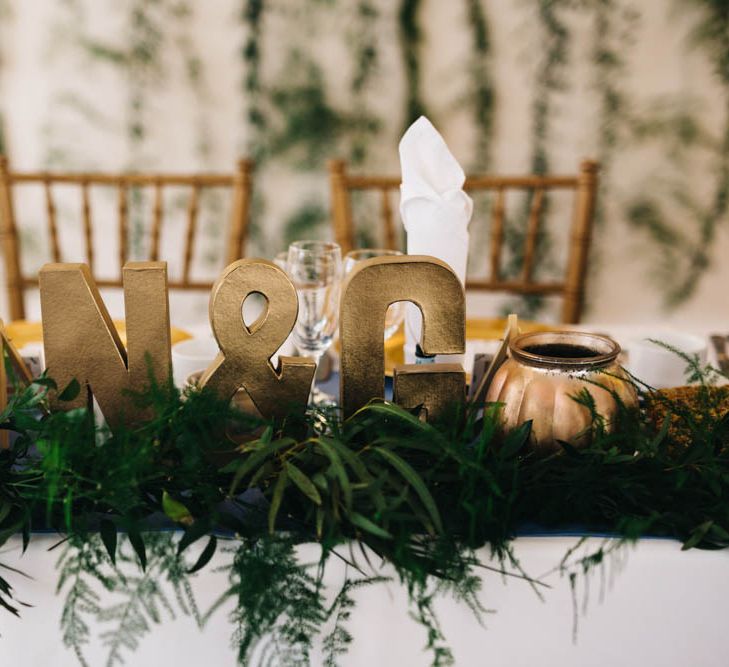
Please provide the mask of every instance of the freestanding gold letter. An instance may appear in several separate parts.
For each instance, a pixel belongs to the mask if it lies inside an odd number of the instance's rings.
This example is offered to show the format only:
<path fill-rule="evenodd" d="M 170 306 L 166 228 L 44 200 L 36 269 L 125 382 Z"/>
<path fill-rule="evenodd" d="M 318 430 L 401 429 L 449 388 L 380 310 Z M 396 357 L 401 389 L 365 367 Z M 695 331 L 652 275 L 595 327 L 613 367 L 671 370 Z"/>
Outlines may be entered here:
<path fill-rule="evenodd" d="M 411 409 L 420 406 L 424 409 L 427 420 L 432 421 L 443 415 L 449 406 L 455 403 L 464 401 L 466 397 L 465 391 L 466 387 L 465 372 L 460 364 L 433 363 L 420 365 L 412 364 L 404 364 L 395 367 L 393 383 L 393 402 L 407 409 Z"/>
<path fill-rule="evenodd" d="M 211 326 L 221 351 L 201 378 L 200 384 L 214 389 L 219 396 L 231 398 L 241 386 L 245 389 L 261 414 L 268 417 L 287 414 L 293 405 L 305 407 L 315 370 L 315 361 L 302 357 L 280 357 L 278 373 L 269 360 L 284 342 L 295 325 L 298 314 L 298 300 L 294 286 L 283 271 L 273 263 L 259 259 L 241 259 L 228 266 L 213 287 L 209 309 Z M 267 301 L 266 311 L 249 328 L 243 320 L 242 305 L 251 293 L 261 293 Z"/>
<path fill-rule="evenodd" d="M 170 333 L 166 262 L 140 262 L 126 264 L 123 269 L 123 279 L 126 317 L 127 351 L 123 346 L 88 268 L 85 264 L 46 264 L 40 271 L 40 291 L 45 357 L 49 377 L 55 380 L 61 391 L 74 377 L 88 389 L 72 401 L 60 404 L 52 394 L 51 399 L 55 406 L 68 409 L 85 406 L 92 393 L 111 428 L 123 420 L 135 421 L 145 415 L 123 390 L 139 390 L 148 382 L 150 370 L 158 381 L 166 381 L 171 372 Z"/>
<path fill-rule="evenodd" d="M 436 258 L 424 256 L 395 256 L 369 259 L 358 263 L 349 275 L 344 285 L 340 313 L 341 367 L 341 403 L 346 418 L 372 398 L 384 396 L 384 327 L 387 308 L 393 303 L 400 301 L 411 301 L 420 308 L 423 318 L 421 347 L 426 354 L 459 354 L 465 351 L 465 297 L 463 288 L 458 278 L 448 265 Z M 426 369 L 433 371 L 433 365 L 428 365 Z"/>

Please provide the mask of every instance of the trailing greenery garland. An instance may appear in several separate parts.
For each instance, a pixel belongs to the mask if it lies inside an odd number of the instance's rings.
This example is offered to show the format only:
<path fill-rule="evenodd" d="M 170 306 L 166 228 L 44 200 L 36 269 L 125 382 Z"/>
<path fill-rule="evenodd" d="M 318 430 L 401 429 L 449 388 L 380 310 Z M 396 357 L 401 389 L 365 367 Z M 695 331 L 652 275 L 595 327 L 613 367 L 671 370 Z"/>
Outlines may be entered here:
<path fill-rule="evenodd" d="M 343 33 L 352 61 L 349 89 L 350 94 L 346 104 L 335 103 L 323 63 L 311 52 L 307 38 L 293 38 L 284 54 L 284 63 L 264 82 L 261 75 L 262 3 L 248 3 L 244 17 L 247 23 L 247 45 L 243 52 L 246 70 L 246 84 L 244 88 L 250 109 L 251 100 L 255 100 L 256 110 L 248 119 L 260 175 L 265 163 L 275 161 L 301 172 L 323 170 L 327 158 L 345 154 L 354 166 L 364 165 L 368 156 L 368 150 L 382 128 L 383 122 L 373 110 L 370 97 L 379 67 L 378 46 L 379 11 L 373 0 L 361 0 L 344 11 L 331 2 L 292 8 L 270 3 L 270 11 L 278 11 L 280 18 L 291 25 L 292 34 L 299 35 L 302 20 L 308 21 L 312 31 L 336 9 L 345 14 L 347 26 Z M 327 205 L 317 194 L 308 194 L 283 222 L 283 240 L 319 236 L 327 219 Z M 259 188 L 255 193 L 255 217 L 259 218 L 265 206 L 264 195 Z M 284 248 L 278 240 L 276 250 Z"/>
<path fill-rule="evenodd" d="M 420 74 L 420 52 L 422 40 L 422 31 L 418 21 L 418 14 L 421 8 L 421 0 L 401 0 L 398 16 L 399 26 L 399 31 L 406 83 L 405 114 L 404 128 L 406 128 L 420 116 L 426 114 L 425 105 L 422 98 Z"/>
<path fill-rule="evenodd" d="M 549 156 L 554 116 L 554 96 L 564 91 L 567 85 L 565 77 L 568 63 L 571 36 L 567 26 L 566 14 L 572 7 L 570 0 L 538 0 L 535 10 L 542 46 L 532 85 L 533 94 L 531 108 L 530 172 L 536 174 L 548 173 L 550 166 Z M 508 260 L 503 270 L 506 277 L 515 277 L 523 268 L 527 222 L 535 193 L 530 191 L 526 197 L 520 213 L 514 216 L 507 216 L 504 231 L 505 244 L 509 251 Z M 504 312 L 517 312 L 525 317 L 535 317 L 543 307 L 544 299 L 541 295 L 527 295 L 505 305 Z M 545 225 L 540 225 L 536 240 L 536 250 L 541 266 L 548 265 L 551 259 L 551 236 Z M 546 192 L 542 203 L 541 215 L 543 219 L 549 215 L 550 203 L 549 192 Z"/>
<path fill-rule="evenodd" d="M 725 91 L 725 120 L 722 134 L 717 147 L 716 170 L 716 181 L 711 203 L 699 216 L 699 239 L 692 249 L 688 262 L 689 268 L 684 280 L 674 290 L 673 301 L 681 301 L 695 291 L 699 280 L 710 264 L 710 249 L 715 236 L 719 222 L 725 217 L 729 208 L 729 46 L 725 37 L 729 28 L 729 2 L 725 0 L 695 0 L 696 4 L 704 9 L 704 18 L 696 27 L 694 35 L 697 43 L 708 50 L 717 78 Z"/>
<path fill-rule="evenodd" d="M 474 120 L 477 129 L 475 167 L 480 170 L 487 169 L 491 162 L 492 143 L 494 128 L 494 112 L 495 92 L 490 70 L 492 56 L 491 49 L 491 43 L 487 20 L 480 0 L 466 0 L 469 22 L 473 35 L 473 61 L 470 68 L 471 72 L 472 100 Z"/>
<path fill-rule="evenodd" d="M 210 168 L 211 148 L 210 126 L 206 107 L 205 74 L 202 60 L 191 36 L 194 20 L 191 0 L 133 0 L 126 8 L 113 7 L 114 11 L 123 12 L 123 38 L 98 36 L 89 27 L 85 2 L 62 2 L 62 20 L 56 28 L 55 40 L 65 43 L 68 38 L 87 63 L 105 64 L 117 73 L 124 88 L 126 106 L 123 125 L 130 156 L 125 168 L 131 170 L 149 168 L 149 156 L 145 152 L 149 136 L 149 98 L 168 74 L 169 51 L 175 49 L 180 60 L 185 80 L 197 102 L 195 130 L 191 132 L 194 154 L 205 168 Z M 55 131 L 52 116 L 48 122 L 49 145 L 46 166 L 92 170 L 98 168 L 94 157 L 78 152 L 79 142 L 69 142 L 69 135 Z M 145 253 L 143 240 L 150 206 L 149 198 L 143 189 L 132 187 L 129 192 L 130 229 L 129 248 L 132 257 L 142 257 Z M 58 104 L 71 108 L 91 126 L 106 131 L 112 125 L 106 111 L 93 94 L 85 95 L 63 90 L 58 95 Z M 205 225 L 204 231 L 208 240 L 219 235 L 222 206 L 219 193 L 205 192 L 201 198 L 200 209 Z M 205 248 L 205 260 L 214 260 L 215 248 Z M 72 219 L 78 214 L 61 208 L 61 217 Z M 66 146 L 73 143 L 74 153 Z"/>
<path fill-rule="evenodd" d="M 367 95 L 376 79 L 376 74 L 380 66 L 377 45 L 377 32 L 379 12 L 375 4 L 370 0 L 359 0 L 355 9 L 355 18 L 349 39 L 354 61 L 350 86 L 352 97 L 352 113 L 354 122 L 349 140 L 350 141 L 349 158 L 351 163 L 356 166 L 363 164 L 366 160 L 370 143 L 383 125 L 372 111 L 368 102 Z"/>
<path fill-rule="evenodd" d="M 63 639 L 81 660 L 94 621 L 112 628 L 102 636 L 109 650 L 109 664 L 117 664 L 162 617 L 161 609 L 175 605 L 202 624 L 224 601 L 234 601 L 232 616 L 241 665 L 263 653 L 277 664 L 308 664 L 312 645 L 325 626 L 334 628 L 323 640 L 328 664 L 335 664 L 351 641 L 352 590 L 382 581 L 382 572 L 371 564 L 368 553 L 387 561 L 407 588 L 416 619 L 425 626 L 434 665 L 453 660 L 433 612 L 435 596 L 450 591 L 479 614 L 479 547 L 488 546 L 503 570 L 521 571 L 509 543 L 525 523 L 550 528 L 579 524 L 585 531 L 614 532 L 619 542 L 650 534 L 679 538 L 686 547 L 729 547 L 729 424 L 726 391 L 709 387 L 712 372 L 687 359 L 696 378 L 703 382 L 694 408 L 651 393 L 664 412 L 619 409 L 615 431 L 607 431 L 588 393 L 574 397 L 593 413 L 591 445 L 579 451 L 563 442 L 563 453 L 541 458 L 526 450 L 531 425 L 527 423 L 503 439 L 499 434 L 497 404 L 483 411 L 459 404 L 438 424 L 426 424 L 416 415 L 384 401 L 374 401 L 343 422 L 336 413 L 297 415 L 273 423 L 246 415 L 208 391 L 188 390 L 183 396 L 172 386 L 153 383 L 135 398 L 150 411 L 149 421 L 109 432 L 89 410 L 47 411 L 45 391 L 55 384 L 44 377 L 25 390 L 18 387 L 0 418 L 0 427 L 17 433 L 11 448 L 0 451 L 0 544 L 19 532 L 27 546 L 34 528 L 50 527 L 67 536 L 59 566 L 59 588 L 66 594 L 62 622 Z M 222 538 L 231 546 L 230 584 L 210 611 L 197 609 L 189 579 L 211 560 Z M 362 552 L 332 603 L 327 603 L 322 578 L 327 563 L 347 541 L 360 544 Z M 314 569 L 296 561 L 295 546 L 311 542 L 321 545 L 321 562 Z M 16 592 L 6 578 L 0 579 L 0 606 L 19 614 Z M 152 532 L 161 514 L 181 528 L 181 539 Z M 605 555 L 604 548 L 578 561 L 578 569 L 589 569 Z M 194 563 L 186 559 L 189 545 L 204 538 L 206 545 Z M 61 393 L 61 400 L 71 400 L 80 390 L 75 381 Z M 237 433 L 242 444 L 234 444 L 226 433 Z M 116 600 L 110 607 L 97 590 Z"/>
<path fill-rule="evenodd" d="M 611 170 L 616 150 L 619 146 L 630 120 L 629 99 L 624 87 L 624 81 L 627 71 L 627 56 L 634 41 L 634 35 L 639 16 L 638 12 L 625 6 L 618 0 L 595 0 L 592 4 L 593 13 L 591 58 L 595 74 L 594 85 L 599 96 L 597 157 L 600 164 L 600 192 L 597 201 L 596 222 L 601 225 L 605 219 L 605 203 L 611 188 Z"/>
<path fill-rule="evenodd" d="M 245 94 L 246 108 L 246 118 L 250 131 L 247 149 L 253 159 L 260 161 L 262 148 L 260 141 L 260 137 L 266 126 L 265 116 L 261 108 L 261 50 L 262 22 L 264 11 L 264 0 L 244 0 L 241 12 L 241 18 L 245 25 L 247 32 L 244 44 L 240 51 L 245 66 L 245 70 L 242 88 Z"/>
<path fill-rule="evenodd" d="M 636 119 L 636 132 L 641 139 L 664 142 L 671 167 L 678 177 L 658 183 L 663 199 L 670 199 L 669 205 L 664 205 L 660 197 L 652 197 L 641 193 L 629 199 L 626 208 L 629 220 L 648 235 L 660 250 L 657 254 L 656 275 L 663 285 L 667 304 L 673 306 L 683 302 L 693 295 L 712 264 L 713 256 L 712 248 L 719 226 L 726 219 L 729 208 L 729 70 L 729 48 L 724 36 L 729 28 L 729 3 L 725 0 L 694 0 L 681 6 L 685 8 L 690 5 L 699 10 L 695 27 L 690 34 L 693 44 L 704 51 L 713 67 L 716 81 L 724 91 L 724 121 L 718 137 L 703 127 L 692 102 L 682 101 L 668 105 L 663 99 L 647 118 Z M 713 191 L 708 204 L 694 195 L 679 176 L 691 168 L 689 159 L 709 159 L 713 167 L 714 181 Z M 686 232 L 687 222 L 692 227 Z"/>

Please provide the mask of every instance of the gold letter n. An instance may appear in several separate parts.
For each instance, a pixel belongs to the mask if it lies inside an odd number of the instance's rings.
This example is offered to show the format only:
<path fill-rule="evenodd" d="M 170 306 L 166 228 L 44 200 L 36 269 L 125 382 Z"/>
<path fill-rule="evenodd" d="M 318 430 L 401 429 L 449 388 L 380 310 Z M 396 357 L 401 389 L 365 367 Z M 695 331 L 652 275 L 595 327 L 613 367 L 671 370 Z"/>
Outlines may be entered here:
<path fill-rule="evenodd" d="M 109 424 L 113 427 L 122 421 L 135 421 L 145 415 L 124 390 L 138 391 L 148 384 L 150 370 L 158 381 L 165 383 L 171 372 L 169 315 L 166 262 L 140 262 L 126 264 L 123 269 L 123 279 L 126 320 L 127 350 L 123 346 L 88 268 L 85 264 L 47 264 L 41 270 L 39 277 L 45 358 L 48 376 L 56 382 L 60 392 L 74 377 L 81 385 L 82 391 L 74 401 L 59 403 L 56 396 L 51 395 L 56 407 L 67 409 L 86 406 L 92 393 Z"/>

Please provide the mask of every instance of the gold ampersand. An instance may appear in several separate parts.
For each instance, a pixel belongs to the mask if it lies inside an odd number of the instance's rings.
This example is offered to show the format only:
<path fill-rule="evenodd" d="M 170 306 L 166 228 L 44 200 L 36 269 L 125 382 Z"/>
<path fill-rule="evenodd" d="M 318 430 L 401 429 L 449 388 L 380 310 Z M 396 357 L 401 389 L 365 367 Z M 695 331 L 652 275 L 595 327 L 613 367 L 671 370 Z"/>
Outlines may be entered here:
<path fill-rule="evenodd" d="M 280 357 L 278 372 L 269 360 L 283 343 L 295 325 L 298 313 L 298 300 L 294 286 L 283 271 L 273 263 L 259 259 L 241 259 L 228 266 L 213 287 L 209 310 L 211 327 L 221 351 L 201 377 L 200 384 L 212 388 L 220 397 L 231 398 L 241 388 L 245 389 L 258 410 L 265 417 L 283 416 L 290 413 L 292 406 L 305 406 L 315 371 L 315 361 L 302 357 Z M 242 305 L 251 293 L 260 293 L 267 301 L 267 309 L 249 328 L 243 320 Z"/>

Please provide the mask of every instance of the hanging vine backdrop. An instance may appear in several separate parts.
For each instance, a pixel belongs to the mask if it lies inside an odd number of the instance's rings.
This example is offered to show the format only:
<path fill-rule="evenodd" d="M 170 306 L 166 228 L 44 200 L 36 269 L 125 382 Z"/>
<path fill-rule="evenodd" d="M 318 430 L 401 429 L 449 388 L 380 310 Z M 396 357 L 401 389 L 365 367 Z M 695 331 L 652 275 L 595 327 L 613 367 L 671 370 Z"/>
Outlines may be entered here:
<path fill-rule="evenodd" d="M 597 220 L 599 224 L 603 224 L 605 217 L 604 201 L 610 190 L 611 171 L 615 150 L 619 145 L 625 131 L 629 102 L 625 87 L 625 79 L 628 65 L 626 56 L 634 45 L 635 33 L 639 16 L 638 11 L 617 0 L 597 0 L 593 3 L 592 40 L 592 62 L 594 70 L 594 86 L 599 96 L 598 128 L 599 126 L 597 154 L 601 167 L 601 182 L 603 186 L 603 195 L 598 198 Z"/>
<path fill-rule="evenodd" d="M 554 119 L 555 97 L 565 90 L 569 54 L 570 34 L 566 26 L 566 14 L 572 7 L 570 0 L 540 0 L 530 11 L 535 13 L 542 50 L 536 51 L 538 60 L 532 83 L 533 96 L 531 106 L 530 173 L 547 174 L 550 168 L 549 152 L 552 145 L 552 127 Z M 533 192 L 525 197 L 519 214 L 507 216 L 504 228 L 505 244 L 508 250 L 508 260 L 503 269 L 505 276 L 512 278 L 518 275 L 523 266 L 527 221 L 532 204 Z M 537 315 L 542 307 L 544 299 L 539 295 L 527 295 L 506 304 L 502 310 L 507 313 L 517 310 L 529 318 Z M 551 263 L 551 237 L 546 225 L 541 224 L 536 239 L 536 248 L 542 265 Z M 547 193 L 542 204 L 542 218 L 548 217 L 550 208 L 550 198 Z"/>
<path fill-rule="evenodd" d="M 422 32 L 419 23 L 419 12 L 421 8 L 421 0 L 402 0 L 398 18 L 403 62 L 406 80 L 405 113 L 404 129 L 421 115 L 427 115 L 421 92 L 420 55 L 422 47 Z"/>
<path fill-rule="evenodd" d="M 355 170 L 392 172 L 397 168 L 394 145 L 404 125 L 426 112 L 449 133 L 447 109 L 458 103 L 468 106 L 474 141 L 462 161 L 476 171 L 500 170 L 501 157 L 493 152 L 493 138 L 502 125 L 499 100 L 504 94 L 493 75 L 505 56 L 494 46 L 503 8 L 485 0 L 465 0 L 454 14 L 471 36 L 462 65 L 466 89 L 459 92 L 459 103 L 429 91 L 430 79 L 423 76 L 424 53 L 440 47 L 421 0 L 403 0 L 395 5 L 378 0 L 322 1 L 312 3 L 284 0 L 230 0 L 230 18 L 238 17 L 243 33 L 238 64 L 240 126 L 220 132 L 208 93 L 210 63 L 193 34 L 205 9 L 199 0 L 133 0 L 113 7 L 117 16 L 124 14 L 122 33 L 106 33 L 90 23 L 87 0 L 57 0 L 57 22 L 48 35 L 54 60 L 76 62 L 80 56 L 117 72 L 124 104 L 124 137 L 130 157 L 118 167 L 154 168 L 155 125 L 150 123 L 150 100 L 169 78 L 173 57 L 181 63 L 197 109 L 189 134 L 195 147 L 193 168 L 220 168 L 221 142 L 234 143 L 258 164 L 252 219 L 253 240 L 260 251 L 269 255 L 282 248 L 282 240 L 327 233 L 328 203 L 324 166 L 329 156 L 347 157 Z M 573 169 L 581 155 L 589 153 L 603 164 L 597 218 L 601 228 L 624 216 L 649 243 L 643 261 L 669 306 L 675 306 L 692 297 L 712 263 L 717 230 L 726 222 L 729 203 L 729 110 L 722 128 L 714 127 L 691 99 L 674 92 L 667 96 L 642 94 L 630 80 L 644 8 L 632 0 L 591 0 L 587 2 L 532 0 L 518 9 L 525 22 L 519 33 L 530 34 L 522 79 L 528 82 L 528 156 L 523 172 Z M 87 125 L 107 137 L 119 127 L 89 89 L 75 85 L 55 92 L 47 120 L 46 165 L 58 167 L 94 167 L 96 157 L 55 119 L 59 111 L 76 115 L 75 125 Z M 724 0 L 692 0 L 673 12 L 671 0 L 665 0 L 667 21 L 688 25 L 683 44 L 704 58 L 717 86 L 729 98 L 726 49 L 727 9 Z M 576 67 L 588 63 L 593 94 L 579 98 L 579 115 L 592 125 L 593 149 L 578 149 L 569 164 L 555 161 L 555 116 L 573 107 Z M 665 158 L 638 183 L 615 179 L 615 163 L 625 152 L 643 150 L 657 151 Z M 507 215 L 506 236 L 510 254 L 503 268 L 509 276 L 519 270 L 529 199 Z M 259 184 L 273 174 L 286 174 L 283 180 L 309 179 L 316 186 L 272 207 L 271 190 Z M 134 245 L 142 236 L 147 200 L 135 189 L 130 200 Z M 202 201 L 209 239 L 216 236 L 224 210 L 219 199 Z M 362 242 L 376 242 L 367 221 L 374 216 L 371 206 L 358 198 L 354 201 Z M 548 272 L 555 264 L 550 225 L 542 224 L 538 241 L 540 256 Z M 695 196 L 692 183 L 679 175 L 687 170 L 703 170 L 713 181 L 712 192 Z M 347 75 L 337 74 L 328 57 L 330 50 L 317 48 L 316 42 L 325 40 L 333 48 L 342 45 L 337 57 Z M 386 93 L 393 102 L 383 114 L 382 86 L 399 77 L 403 85 Z M 520 302 L 521 313 L 536 314 L 544 304 L 534 299 Z M 13 21 L 13 1 L 4 1 L 3 20 Z M 589 44 L 576 47 L 581 29 L 589 30 Z M 478 204 L 479 217 L 488 217 L 488 203 Z M 215 260 L 212 241 L 207 260 Z M 291 38 L 275 44 L 281 33 Z M 488 239 L 475 234 L 480 246 Z M 371 148 L 388 145 L 388 152 Z"/>
<path fill-rule="evenodd" d="M 491 44 L 487 19 L 484 9 L 479 0 L 466 0 L 469 21 L 472 32 L 473 52 L 473 59 L 470 65 L 471 104 L 473 108 L 474 122 L 477 128 L 476 145 L 476 154 L 474 162 L 474 168 L 484 172 L 491 164 L 492 139 L 494 130 L 495 100 L 495 92 L 490 70 L 492 57 Z"/>
<path fill-rule="evenodd" d="M 98 35 L 89 25 L 88 7 L 76 0 L 59 2 L 59 18 L 52 30 L 53 53 L 80 59 L 84 67 L 105 66 L 123 81 L 125 103 L 122 121 L 128 158 L 116 168 L 132 170 L 155 168 L 155 159 L 149 152 L 150 122 L 155 110 L 150 109 L 150 101 L 169 75 L 171 54 L 177 60 L 184 74 L 182 78 L 191 92 L 196 106 L 190 146 L 200 168 L 210 169 L 213 151 L 210 122 L 207 112 L 209 100 L 203 63 L 192 35 L 194 31 L 192 5 L 186 0 L 136 0 L 123 7 L 122 19 L 125 30 L 123 37 Z M 46 122 L 46 165 L 53 168 L 98 168 L 97 156 L 78 149 L 78 142 L 51 115 Z M 75 89 L 60 89 L 55 94 L 56 104 L 104 134 L 114 130 L 118 125 L 91 89 L 82 93 Z M 220 219 L 223 208 L 219 193 L 205 192 L 199 203 L 204 235 L 208 246 L 203 253 L 207 264 L 216 263 L 220 250 L 217 240 L 221 231 Z M 131 256 L 144 256 L 142 242 L 146 232 L 150 198 L 140 188 L 131 188 L 129 200 L 130 230 L 129 240 Z M 170 203 L 179 211 L 187 205 L 183 200 Z M 73 218 L 73 214 L 61 210 L 62 217 Z"/>
<path fill-rule="evenodd" d="M 626 207 L 628 217 L 636 227 L 646 232 L 660 251 L 657 275 L 664 284 L 666 300 L 671 305 L 679 304 L 693 295 L 712 262 L 713 244 L 720 224 L 725 223 L 729 200 L 729 61 L 729 45 L 725 37 L 729 24 L 729 3 L 724 0 L 693 0 L 682 5 L 682 10 L 695 9 L 695 24 L 690 35 L 693 46 L 703 51 L 711 64 L 715 81 L 722 89 L 725 108 L 723 126 L 716 138 L 694 111 L 694 105 L 682 100 L 673 100 L 670 106 L 663 100 L 663 107 L 633 121 L 636 135 L 644 140 L 664 142 L 674 171 L 667 186 L 658 187 L 662 199 L 670 201 L 670 207 L 657 198 L 641 193 L 631 198 Z M 698 199 L 680 174 L 698 154 L 708 155 L 714 186 L 708 199 Z"/>

